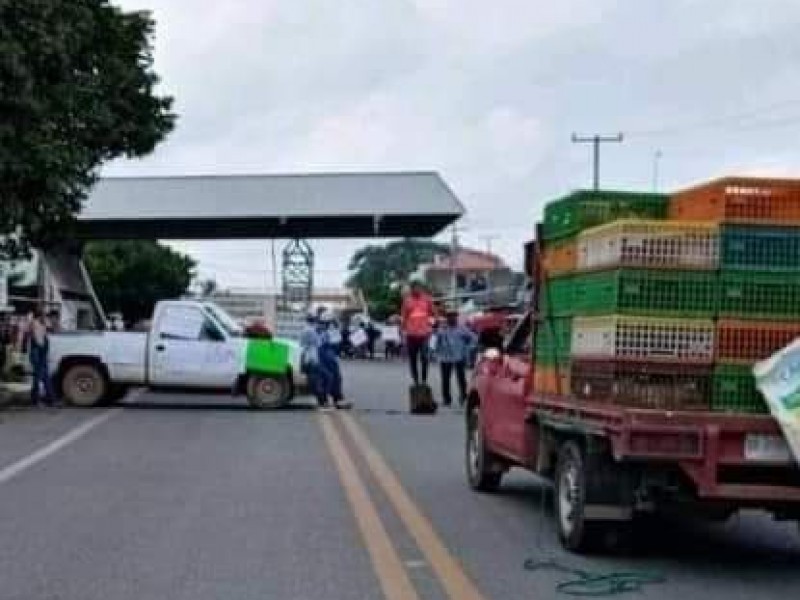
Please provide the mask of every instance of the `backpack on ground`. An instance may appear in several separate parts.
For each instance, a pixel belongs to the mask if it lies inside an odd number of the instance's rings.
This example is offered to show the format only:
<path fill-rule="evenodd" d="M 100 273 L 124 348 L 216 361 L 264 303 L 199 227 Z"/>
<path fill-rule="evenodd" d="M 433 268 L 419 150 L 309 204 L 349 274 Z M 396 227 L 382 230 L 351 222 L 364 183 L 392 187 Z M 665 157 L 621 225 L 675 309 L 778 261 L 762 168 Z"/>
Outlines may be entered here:
<path fill-rule="evenodd" d="M 409 392 L 410 414 L 434 414 L 437 410 L 437 403 L 434 401 L 431 387 L 425 384 L 416 384 L 409 387 Z"/>

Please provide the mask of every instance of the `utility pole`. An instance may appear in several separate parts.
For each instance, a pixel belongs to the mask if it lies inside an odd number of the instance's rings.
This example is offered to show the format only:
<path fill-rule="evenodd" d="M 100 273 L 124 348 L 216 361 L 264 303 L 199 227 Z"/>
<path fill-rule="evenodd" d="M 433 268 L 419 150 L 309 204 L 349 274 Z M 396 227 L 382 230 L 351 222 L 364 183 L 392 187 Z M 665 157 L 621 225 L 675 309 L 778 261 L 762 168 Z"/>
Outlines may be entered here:
<path fill-rule="evenodd" d="M 486 303 L 493 303 L 493 292 L 492 271 L 487 269 L 486 274 Z M 496 235 L 487 235 L 482 238 L 486 243 L 486 251 L 490 258 L 492 255 L 492 241 L 500 238 Z"/>
<path fill-rule="evenodd" d="M 456 307 L 458 306 L 457 291 L 457 273 L 456 260 L 458 252 L 458 226 L 455 222 L 452 227 L 451 247 L 450 256 L 451 282 L 451 295 L 452 301 Z"/>
<path fill-rule="evenodd" d="M 653 163 L 653 192 L 657 192 L 659 183 L 659 173 L 660 161 L 663 155 L 662 151 L 659 149 L 657 149 L 654 154 Z"/>
<path fill-rule="evenodd" d="M 492 241 L 499 239 L 499 235 L 487 235 L 481 237 L 486 243 L 486 248 L 487 254 L 492 254 Z"/>
<path fill-rule="evenodd" d="M 624 134 L 620 133 L 614 136 L 604 136 L 596 134 L 592 136 L 579 136 L 573 132 L 572 137 L 572 143 L 591 143 L 593 146 L 593 189 L 598 191 L 599 187 L 600 153 L 600 143 L 622 143 Z"/>

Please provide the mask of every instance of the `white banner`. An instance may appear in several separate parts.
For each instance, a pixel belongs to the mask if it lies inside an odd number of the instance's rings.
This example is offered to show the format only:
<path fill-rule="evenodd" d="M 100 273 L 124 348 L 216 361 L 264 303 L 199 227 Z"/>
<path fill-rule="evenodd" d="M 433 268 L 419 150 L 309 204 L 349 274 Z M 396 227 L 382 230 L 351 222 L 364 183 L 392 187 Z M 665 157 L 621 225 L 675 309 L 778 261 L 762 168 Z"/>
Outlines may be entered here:
<path fill-rule="evenodd" d="M 770 411 L 778 422 L 796 460 L 800 465 L 800 338 L 768 359 L 755 365 L 754 372 L 758 387 L 766 398 Z"/>

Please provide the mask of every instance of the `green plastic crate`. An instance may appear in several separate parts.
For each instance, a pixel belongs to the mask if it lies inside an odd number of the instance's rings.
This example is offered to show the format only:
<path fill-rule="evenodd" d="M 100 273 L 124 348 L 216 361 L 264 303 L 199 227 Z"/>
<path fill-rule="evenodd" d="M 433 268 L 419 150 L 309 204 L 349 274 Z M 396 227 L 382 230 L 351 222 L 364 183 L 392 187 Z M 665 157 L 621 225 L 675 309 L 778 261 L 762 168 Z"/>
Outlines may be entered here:
<path fill-rule="evenodd" d="M 548 365 L 568 363 L 570 358 L 572 331 L 572 318 L 546 318 L 537 324 L 536 339 L 534 355 L 537 362 Z"/>
<path fill-rule="evenodd" d="M 554 240 L 573 236 L 590 227 L 625 218 L 665 219 L 668 211 L 668 195 L 636 192 L 627 192 L 603 190 L 581 190 L 549 203 L 544 210 L 543 234 L 544 240 Z"/>
<path fill-rule="evenodd" d="M 576 275 L 573 281 L 573 302 L 575 315 L 595 315 L 618 314 L 688 318 L 710 318 L 715 315 L 717 304 L 717 273 L 704 271 L 681 271 L 637 269 L 617 269 Z"/>
<path fill-rule="evenodd" d="M 756 387 L 751 367 L 747 366 L 722 364 L 716 366 L 714 373 L 714 379 L 712 403 L 712 410 L 719 412 L 761 414 L 769 412 L 766 402 Z"/>
<path fill-rule="evenodd" d="M 574 282 L 575 275 L 570 274 L 550 278 L 542 285 L 539 303 L 540 310 L 542 314 L 548 317 L 566 317 L 574 314 Z"/>
<path fill-rule="evenodd" d="M 800 274 L 776 273 L 757 271 L 723 271 L 720 276 L 720 299 L 719 314 L 723 317 L 782 320 L 800 319 Z"/>

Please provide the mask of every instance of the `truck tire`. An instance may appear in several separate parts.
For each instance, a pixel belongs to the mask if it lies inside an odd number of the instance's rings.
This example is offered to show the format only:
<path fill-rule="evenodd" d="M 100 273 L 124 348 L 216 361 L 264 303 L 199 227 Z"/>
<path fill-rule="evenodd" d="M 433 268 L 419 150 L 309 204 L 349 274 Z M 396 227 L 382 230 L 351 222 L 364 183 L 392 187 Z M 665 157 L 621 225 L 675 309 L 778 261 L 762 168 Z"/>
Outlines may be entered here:
<path fill-rule="evenodd" d="M 493 492 L 497 490 L 501 482 L 503 471 L 502 466 L 494 455 L 488 450 L 484 438 L 479 404 L 469 408 L 466 419 L 466 437 L 465 460 L 468 483 L 473 490 L 484 492 Z"/>
<path fill-rule="evenodd" d="M 65 400 L 74 406 L 83 407 L 92 407 L 101 404 L 106 398 L 110 387 L 107 377 L 100 366 L 92 363 L 76 363 L 66 367 L 61 378 L 60 388 Z"/>
<path fill-rule="evenodd" d="M 559 537 L 565 549 L 578 553 L 588 552 L 600 549 L 607 544 L 619 543 L 627 538 L 630 532 L 630 522 L 622 520 L 587 520 L 587 505 L 594 505 L 624 509 L 627 504 L 628 482 L 621 470 L 605 456 L 588 456 L 580 444 L 570 439 L 562 443 L 558 458 L 555 477 L 555 512 Z"/>
<path fill-rule="evenodd" d="M 289 381 L 286 377 L 262 375 L 253 375 L 248 378 L 246 391 L 249 404 L 253 408 L 261 410 L 280 407 L 288 404 L 291 398 L 291 385 Z"/>

